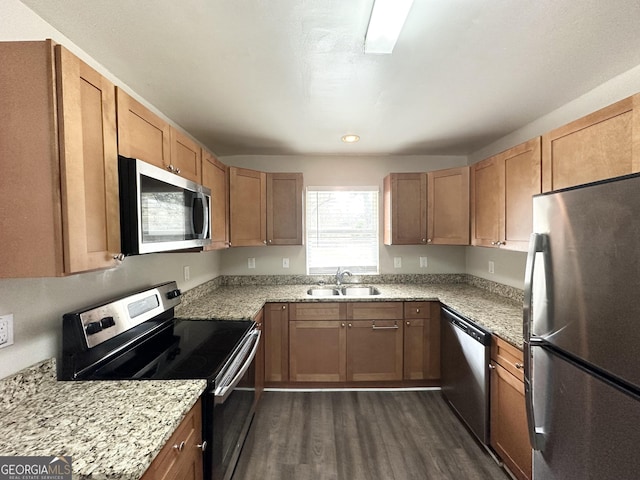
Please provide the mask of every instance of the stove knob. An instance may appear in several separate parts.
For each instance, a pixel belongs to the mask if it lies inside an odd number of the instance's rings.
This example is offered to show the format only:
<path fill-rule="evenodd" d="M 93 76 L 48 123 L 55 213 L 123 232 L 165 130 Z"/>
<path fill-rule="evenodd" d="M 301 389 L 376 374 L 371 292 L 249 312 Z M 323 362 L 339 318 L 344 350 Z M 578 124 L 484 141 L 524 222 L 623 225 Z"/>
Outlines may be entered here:
<path fill-rule="evenodd" d="M 178 297 L 181 295 L 181 291 L 178 289 L 174 289 L 176 290 L 169 291 L 166 295 L 168 299 L 173 299 Z"/>
<path fill-rule="evenodd" d="M 113 317 L 111 316 L 107 316 L 109 317 L 105 317 L 100 320 L 101 327 L 104 329 L 111 327 L 115 325 L 115 321 Z"/>
<path fill-rule="evenodd" d="M 102 326 L 100 322 L 96 321 L 97 322 L 92 322 L 88 323 L 85 327 L 86 334 L 88 335 L 92 335 L 97 333 L 101 331 L 102 330 Z"/>

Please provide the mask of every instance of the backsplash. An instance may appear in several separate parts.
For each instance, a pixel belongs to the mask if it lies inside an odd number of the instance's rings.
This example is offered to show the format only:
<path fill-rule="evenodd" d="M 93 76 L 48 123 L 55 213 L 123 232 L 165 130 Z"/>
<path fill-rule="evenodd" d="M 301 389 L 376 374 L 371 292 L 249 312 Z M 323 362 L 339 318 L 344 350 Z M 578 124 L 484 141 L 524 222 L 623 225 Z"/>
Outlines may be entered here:
<path fill-rule="evenodd" d="M 351 284 L 355 283 L 364 284 L 469 284 L 515 301 L 519 303 L 523 302 L 523 291 L 514 287 L 498 283 L 468 274 L 383 274 L 360 276 L 356 275 L 344 278 L 343 284 Z M 222 286 L 280 285 L 316 285 L 321 283 L 330 284 L 335 283 L 335 275 L 240 275 L 236 276 L 219 276 L 212 280 L 183 293 L 183 302 L 190 302 L 207 295 Z"/>

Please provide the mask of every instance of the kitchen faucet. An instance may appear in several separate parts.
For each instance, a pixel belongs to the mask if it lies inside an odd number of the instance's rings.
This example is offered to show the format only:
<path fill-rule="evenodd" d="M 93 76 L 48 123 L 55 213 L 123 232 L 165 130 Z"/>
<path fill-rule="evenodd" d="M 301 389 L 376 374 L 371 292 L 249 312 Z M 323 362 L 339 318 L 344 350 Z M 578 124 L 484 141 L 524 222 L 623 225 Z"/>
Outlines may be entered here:
<path fill-rule="evenodd" d="M 342 270 L 341 272 L 341 267 L 338 267 L 336 274 L 336 285 L 341 285 L 343 278 L 344 275 L 352 276 L 352 273 L 348 270 Z"/>

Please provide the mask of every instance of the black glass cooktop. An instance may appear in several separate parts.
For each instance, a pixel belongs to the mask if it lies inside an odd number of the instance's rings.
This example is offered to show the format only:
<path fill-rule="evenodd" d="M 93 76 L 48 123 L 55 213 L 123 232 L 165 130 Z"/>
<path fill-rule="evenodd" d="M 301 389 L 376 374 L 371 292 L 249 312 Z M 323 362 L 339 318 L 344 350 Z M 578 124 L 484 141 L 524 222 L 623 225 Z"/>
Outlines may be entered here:
<path fill-rule="evenodd" d="M 213 381 L 246 332 L 252 327 L 254 321 L 204 320 L 173 320 L 167 326 L 134 347 L 129 349 L 87 375 L 85 379 L 103 380 L 126 379 L 205 379 Z"/>

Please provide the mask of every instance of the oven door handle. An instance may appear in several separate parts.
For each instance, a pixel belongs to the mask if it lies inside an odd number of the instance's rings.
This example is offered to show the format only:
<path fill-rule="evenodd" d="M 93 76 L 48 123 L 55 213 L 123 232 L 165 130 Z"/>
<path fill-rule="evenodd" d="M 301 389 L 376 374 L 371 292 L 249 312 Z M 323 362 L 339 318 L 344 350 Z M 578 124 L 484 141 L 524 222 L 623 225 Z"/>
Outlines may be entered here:
<path fill-rule="evenodd" d="M 255 328 L 247 337 L 255 337 L 254 344 L 252 349 L 242 366 L 237 373 L 230 381 L 223 381 L 223 384 L 216 388 L 214 394 L 214 403 L 217 405 L 224 403 L 242 378 L 248 370 L 256 355 L 261 337 L 261 330 Z M 233 373 L 229 374 L 225 374 L 224 377 L 229 378 Z M 251 341 L 251 338 L 247 338 L 247 343 Z"/>

